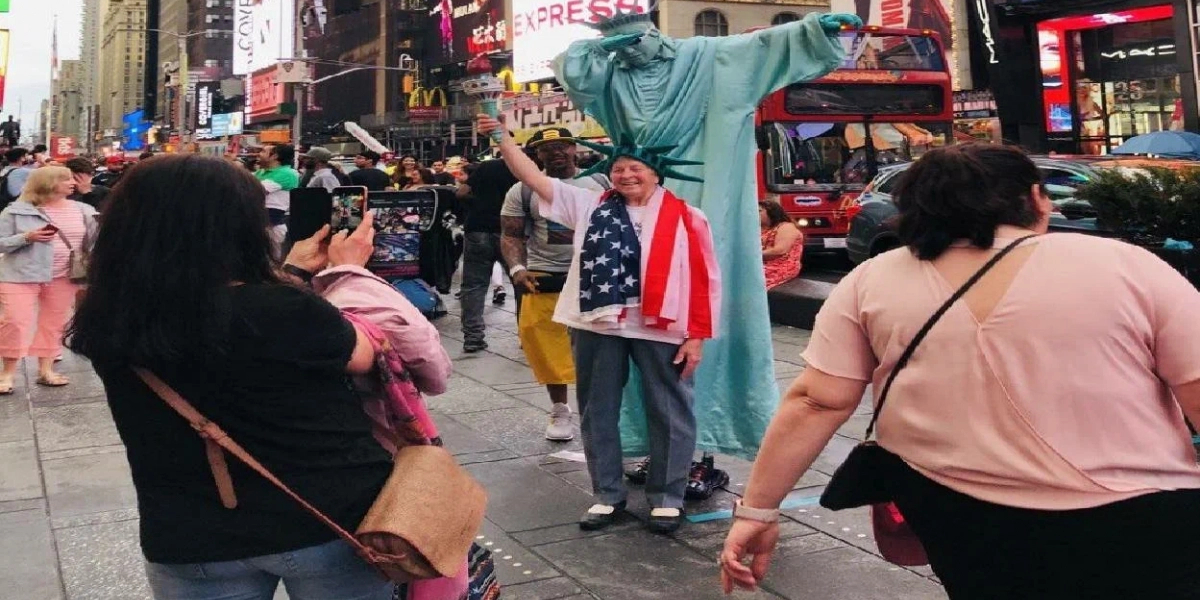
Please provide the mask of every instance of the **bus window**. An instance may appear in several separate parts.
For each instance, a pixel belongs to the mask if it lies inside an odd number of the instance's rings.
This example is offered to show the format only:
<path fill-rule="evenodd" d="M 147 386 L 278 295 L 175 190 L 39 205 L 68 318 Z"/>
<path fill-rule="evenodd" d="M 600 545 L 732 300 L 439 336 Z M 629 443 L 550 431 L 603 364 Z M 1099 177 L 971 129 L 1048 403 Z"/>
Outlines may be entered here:
<path fill-rule="evenodd" d="M 806 82 L 788 86 L 784 100 L 784 110 L 790 114 L 815 116 L 836 114 L 841 115 L 921 115 L 936 116 L 946 111 L 944 86 L 924 84 L 876 84 Z"/>
<path fill-rule="evenodd" d="M 941 51 L 936 42 L 930 37 L 886 34 L 880 35 L 864 32 L 848 32 L 841 34 L 842 45 L 846 51 L 846 56 L 839 68 L 843 69 L 862 70 L 943 71 L 945 66 Z"/>
<path fill-rule="evenodd" d="M 944 145 L 950 139 L 950 125 L 939 123 L 870 123 L 871 144 L 867 143 L 865 126 L 860 123 L 846 123 L 778 122 L 768 125 L 769 150 L 765 162 L 768 189 L 786 192 L 788 187 L 812 185 L 865 184 L 880 167 L 915 159 L 930 149 Z"/>

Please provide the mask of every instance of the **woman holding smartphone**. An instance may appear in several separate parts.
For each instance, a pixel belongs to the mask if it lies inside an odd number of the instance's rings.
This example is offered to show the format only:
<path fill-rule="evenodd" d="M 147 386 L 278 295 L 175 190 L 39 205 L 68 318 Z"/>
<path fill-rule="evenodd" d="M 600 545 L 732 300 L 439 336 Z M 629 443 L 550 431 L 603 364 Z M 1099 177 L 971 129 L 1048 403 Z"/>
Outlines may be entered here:
<path fill-rule="evenodd" d="M 0 373 L 0 396 L 13 393 L 14 375 L 21 358 L 32 355 L 38 359 L 37 384 L 55 387 L 67 385 L 70 380 L 54 371 L 54 360 L 62 351 L 63 331 L 70 316 L 78 286 L 69 279 L 71 252 L 86 252 L 96 236 L 96 210 L 89 205 L 67 199 L 76 190 L 71 171 L 63 167 L 49 166 L 33 170 L 20 196 L 0 213 L 0 298 L 4 317 L 0 322 L 0 356 L 3 360 L 3 369 Z"/>

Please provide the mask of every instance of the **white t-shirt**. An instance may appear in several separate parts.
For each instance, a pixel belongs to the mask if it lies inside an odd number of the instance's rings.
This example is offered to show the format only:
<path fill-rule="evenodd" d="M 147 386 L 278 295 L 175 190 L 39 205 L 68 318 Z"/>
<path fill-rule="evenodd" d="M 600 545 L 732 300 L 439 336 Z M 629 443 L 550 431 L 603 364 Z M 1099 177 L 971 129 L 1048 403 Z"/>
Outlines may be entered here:
<path fill-rule="evenodd" d="M 685 340 L 683 332 L 669 331 L 645 326 L 640 308 L 632 307 L 627 309 L 625 319 L 618 323 L 584 321 L 581 316 L 580 305 L 580 255 L 592 213 L 598 207 L 603 192 L 583 189 L 556 179 L 554 183 L 554 200 L 550 204 L 539 198 L 538 206 L 541 216 L 574 230 L 574 252 L 564 287 L 559 297 L 553 320 L 571 328 L 628 338 L 641 339 L 678 345 Z M 660 186 L 648 206 L 631 208 L 631 219 L 643 225 L 638 237 L 641 247 L 641 271 L 646 272 L 649 244 L 664 190 Z"/>
<path fill-rule="evenodd" d="M 531 193 L 530 213 L 533 223 L 531 235 L 526 241 L 527 259 L 526 267 L 531 270 L 552 273 L 561 273 L 567 271 L 575 252 L 573 232 L 569 226 L 547 220 L 540 211 L 541 198 L 535 193 Z M 523 184 L 517 182 L 507 193 L 500 213 L 502 217 L 526 217 L 522 200 Z M 569 185 L 603 193 L 605 187 L 594 177 L 562 179 Z"/>

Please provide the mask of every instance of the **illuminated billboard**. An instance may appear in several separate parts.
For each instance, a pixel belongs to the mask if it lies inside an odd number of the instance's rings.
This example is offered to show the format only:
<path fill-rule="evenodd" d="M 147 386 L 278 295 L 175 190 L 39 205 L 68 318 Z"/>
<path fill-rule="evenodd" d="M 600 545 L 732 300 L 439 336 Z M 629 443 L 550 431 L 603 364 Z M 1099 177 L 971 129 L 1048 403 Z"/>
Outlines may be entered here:
<path fill-rule="evenodd" d="M 599 33 L 585 24 L 596 20 L 597 16 L 610 16 L 618 12 L 648 12 L 650 0 L 513 0 L 512 6 L 513 40 L 513 68 L 516 81 L 520 83 L 553 78 L 549 62 L 576 40 L 599 37 Z"/>
<path fill-rule="evenodd" d="M 235 75 L 247 75 L 264 68 L 272 66 L 282 58 L 293 56 L 296 6 L 294 0 L 234 0 L 233 71 Z"/>

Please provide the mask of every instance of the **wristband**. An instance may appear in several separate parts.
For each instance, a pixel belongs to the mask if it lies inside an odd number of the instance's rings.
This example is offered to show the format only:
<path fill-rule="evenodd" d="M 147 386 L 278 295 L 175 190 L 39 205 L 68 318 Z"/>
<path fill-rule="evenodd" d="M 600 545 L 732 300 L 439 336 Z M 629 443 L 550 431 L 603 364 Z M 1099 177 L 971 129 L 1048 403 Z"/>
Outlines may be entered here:
<path fill-rule="evenodd" d="M 518 264 L 510 268 L 509 273 L 510 277 L 514 277 L 519 272 L 527 270 L 526 266 Z"/>
<path fill-rule="evenodd" d="M 778 523 L 780 516 L 780 509 L 768 509 L 754 508 L 743 505 L 740 498 L 735 503 L 733 511 L 733 517 L 738 518 L 766 523 Z"/>
<path fill-rule="evenodd" d="M 300 279 L 306 284 L 311 284 L 314 274 L 293 264 L 285 263 L 282 267 L 282 271 Z"/>

